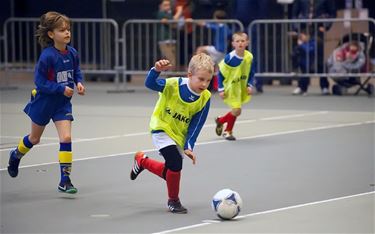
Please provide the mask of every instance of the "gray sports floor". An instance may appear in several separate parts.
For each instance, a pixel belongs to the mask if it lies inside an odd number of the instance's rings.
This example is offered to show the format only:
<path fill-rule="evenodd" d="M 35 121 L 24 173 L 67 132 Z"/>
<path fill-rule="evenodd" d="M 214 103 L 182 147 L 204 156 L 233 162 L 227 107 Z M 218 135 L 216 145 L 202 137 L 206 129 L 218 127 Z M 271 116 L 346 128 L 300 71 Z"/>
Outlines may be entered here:
<path fill-rule="evenodd" d="M 266 86 L 264 95 L 254 95 L 251 103 L 244 106 L 243 112 L 235 125 L 236 142 L 228 142 L 215 135 L 213 118 L 228 111 L 216 93 L 213 97 L 209 117 L 198 140 L 195 150 L 198 160 L 195 167 L 187 157 L 184 162 L 181 186 L 181 201 L 190 211 L 185 215 L 177 215 L 167 212 L 165 182 L 145 170 L 134 182 L 129 177 L 134 151 L 143 150 L 151 157 L 162 160 L 154 149 L 148 129 L 148 122 L 158 95 L 141 87 L 132 93 L 107 94 L 107 90 L 114 88 L 105 83 L 88 83 L 86 96 L 74 96 L 73 148 L 74 158 L 72 181 L 79 190 L 78 194 L 69 197 L 56 191 L 60 173 L 57 162 L 58 140 L 53 123 L 48 126 L 39 145 L 34 147 L 22 161 L 19 177 L 10 179 L 6 171 L 9 150 L 17 144 L 20 138 L 30 131 L 30 121 L 22 110 L 28 99 L 32 83 L 24 82 L 15 90 L 1 90 L 1 180 L 1 233 L 230 233 L 374 233 L 375 207 L 374 122 L 375 99 L 364 95 L 339 97 L 319 95 L 319 91 L 315 86 L 308 97 L 291 96 L 292 86 Z M 221 222 L 211 209 L 211 198 L 219 189 L 230 188 L 237 191 L 243 199 L 244 206 L 239 217 L 231 221 Z"/>

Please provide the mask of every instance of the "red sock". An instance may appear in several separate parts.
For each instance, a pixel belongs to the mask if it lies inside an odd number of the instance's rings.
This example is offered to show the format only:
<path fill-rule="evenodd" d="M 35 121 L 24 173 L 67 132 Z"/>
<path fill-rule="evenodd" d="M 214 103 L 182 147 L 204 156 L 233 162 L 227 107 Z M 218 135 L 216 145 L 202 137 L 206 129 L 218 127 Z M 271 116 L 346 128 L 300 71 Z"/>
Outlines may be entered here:
<path fill-rule="evenodd" d="M 179 191 L 180 179 L 181 175 L 180 171 L 178 172 L 172 171 L 168 169 L 166 175 L 166 179 L 168 192 L 168 196 L 170 200 L 178 200 L 179 198 Z"/>
<path fill-rule="evenodd" d="M 231 112 L 228 112 L 227 114 L 219 118 L 218 121 L 223 124 L 227 122 L 228 122 L 228 121 L 230 117 L 231 116 L 232 116 Z"/>
<path fill-rule="evenodd" d="M 233 115 L 229 112 L 230 116 L 231 117 L 228 117 L 227 125 L 225 130 L 223 131 L 226 131 L 231 132 L 233 128 L 237 117 Z"/>
<path fill-rule="evenodd" d="M 144 158 L 142 162 L 142 167 L 143 167 L 151 172 L 156 175 L 162 178 L 163 178 L 163 175 L 164 163 L 160 162 L 150 158 Z"/>

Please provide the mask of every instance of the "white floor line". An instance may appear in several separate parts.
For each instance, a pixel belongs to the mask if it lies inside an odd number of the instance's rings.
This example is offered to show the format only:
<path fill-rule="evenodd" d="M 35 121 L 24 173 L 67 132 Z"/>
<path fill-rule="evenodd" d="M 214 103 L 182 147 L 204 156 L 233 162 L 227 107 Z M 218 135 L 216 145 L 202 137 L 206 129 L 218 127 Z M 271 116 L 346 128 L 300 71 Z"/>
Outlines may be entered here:
<path fill-rule="evenodd" d="M 237 140 L 246 140 L 259 138 L 276 136 L 283 135 L 305 132 L 323 130 L 335 128 L 348 127 L 362 125 L 370 124 L 374 124 L 375 120 L 371 121 L 357 122 L 354 123 L 340 124 L 317 127 L 302 129 L 286 131 L 263 134 L 253 136 L 237 138 Z M 115 154 L 103 155 L 89 157 L 77 159 L 73 160 L 74 162 L 79 161 L 98 159 L 113 157 L 128 155 L 133 155 L 137 152 L 133 151 L 130 151 L 132 152 L 124 152 Z M 195 145 L 203 145 L 220 143 L 227 142 L 228 144 L 228 141 L 224 139 L 220 139 L 220 140 L 209 141 L 203 142 L 199 142 Z M 51 162 L 47 163 L 35 164 L 22 166 L 19 168 L 27 168 L 41 166 L 56 164 L 59 162 Z M 144 150 L 141 151 L 145 152 L 155 152 L 158 150 L 154 149 L 148 149 Z M 8 170 L 6 168 L 1 168 L 0 171 Z"/>
<path fill-rule="evenodd" d="M 2 135 L 1 137 L 0 135 L 0 138 L 17 139 L 19 140 L 21 137 L 19 136 L 6 136 Z M 60 138 L 56 137 L 41 137 L 45 140 L 57 140 Z"/>
<path fill-rule="evenodd" d="M 253 123 L 257 121 L 267 121 L 280 119 L 284 119 L 302 117 L 314 115 L 326 114 L 329 112 L 327 111 L 320 111 L 316 112 L 307 112 L 305 113 L 288 115 L 271 117 L 267 118 L 254 119 L 246 120 L 240 120 L 235 123 L 237 124 L 244 124 Z M 86 142 L 104 140 L 120 138 L 125 137 L 129 137 L 147 135 L 151 133 L 147 132 L 140 132 L 138 133 L 134 133 L 117 135 L 101 137 L 91 138 L 79 138 L 73 139 L 72 143 L 75 143 Z M 42 147 L 58 145 L 58 141 L 53 143 L 49 143 L 39 144 L 33 147 Z M 0 136 L 0 138 L 2 137 L 6 138 L 6 137 L 14 139 L 19 139 L 23 136 Z M 12 147 L 5 147 L 7 148 L 0 149 L 0 152 L 7 151 L 14 148 Z M 205 128 L 210 127 L 214 127 L 217 125 L 213 124 L 206 124 L 202 127 Z M 58 138 L 48 137 L 43 137 L 40 139 L 58 140 Z"/>
<path fill-rule="evenodd" d="M 343 200 L 351 198 L 373 194 L 375 194 L 375 191 L 370 191 L 372 192 L 367 192 L 358 194 L 350 195 L 341 197 L 333 198 L 325 200 L 318 201 L 302 204 L 292 206 L 281 208 L 265 211 L 249 214 L 241 216 L 236 217 L 238 218 L 245 217 L 250 217 L 265 214 L 274 213 L 287 210 L 293 209 L 310 206 L 326 203 Z"/>
<path fill-rule="evenodd" d="M 310 116 L 317 115 L 326 114 L 329 112 L 327 111 L 318 111 L 320 112 L 304 113 L 291 115 L 285 116 L 279 116 L 273 117 L 261 118 L 260 120 L 266 121 L 275 120 L 285 119 L 294 118 Z"/>
<path fill-rule="evenodd" d="M 375 194 L 375 191 L 370 191 L 372 192 L 367 192 L 363 193 L 340 197 L 324 200 L 307 203 L 292 206 L 286 207 L 270 210 L 259 212 L 243 215 L 237 217 L 234 219 L 239 219 L 243 218 L 256 216 L 266 214 L 274 213 L 282 211 L 294 209 L 304 207 L 315 205 L 322 204 L 330 202 L 342 200 L 366 195 Z M 174 232 L 183 230 L 190 229 L 197 227 L 204 226 L 211 224 L 217 223 L 217 220 L 203 220 L 202 223 L 173 229 L 163 231 L 154 233 L 152 234 L 161 234 Z M 224 222 L 226 221 L 222 221 L 220 222 Z"/>
<path fill-rule="evenodd" d="M 154 234 L 160 234 L 173 232 L 189 229 L 197 227 L 205 226 L 210 224 L 212 223 L 205 222 L 207 223 L 203 223 L 187 226 L 183 227 L 169 230 L 159 232 L 151 233 Z"/>

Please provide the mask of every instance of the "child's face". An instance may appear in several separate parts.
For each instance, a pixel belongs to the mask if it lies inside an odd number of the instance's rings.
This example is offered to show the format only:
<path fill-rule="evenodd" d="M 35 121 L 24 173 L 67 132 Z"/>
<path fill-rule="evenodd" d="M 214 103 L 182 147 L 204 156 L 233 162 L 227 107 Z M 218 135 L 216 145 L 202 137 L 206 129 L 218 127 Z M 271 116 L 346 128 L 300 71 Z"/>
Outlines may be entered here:
<path fill-rule="evenodd" d="M 352 43 L 349 47 L 349 50 L 351 54 L 356 54 L 357 53 L 359 49 L 357 45 L 353 44 Z"/>
<path fill-rule="evenodd" d="M 300 33 L 299 37 L 299 41 L 300 40 L 303 42 L 307 42 L 309 39 L 308 35 L 304 33 Z"/>
<path fill-rule="evenodd" d="M 240 35 L 234 35 L 233 37 L 232 44 L 233 48 L 237 51 L 244 51 L 249 44 L 249 42 L 248 38 L 246 34 L 242 34 Z"/>
<path fill-rule="evenodd" d="M 358 56 L 359 55 L 358 51 L 359 49 L 357 45 L 353 44 L 352 44 L 350 45 L 349 46 L 349 47 L 346 52 L 346 59 L 351 60 L 355 60 Z"/>
<path fill-rule="evenodd" d="M 188 73 L 189 82 L 189 86 L 194 92 L 199 94 L 201 93 L 208 88 L 209 85 L 212 78 L 212 74 L 206 70 L 199 70 L 192 73 Z"/>
<path fill-rule="evenodd" d="M 48 32 L 49 37 L 54 41 L 54 44 L 62 45 L 70 43 L 71 36 L 70 27 L 66 22 L 63 22 L 60 26 Z"/>
<path fill-rule="evenodd" d="M 169 12 L 171 10 L 171 6 L 170 1 L 163 1 L 160 5 L 160 11 L 167 12 Z"/>

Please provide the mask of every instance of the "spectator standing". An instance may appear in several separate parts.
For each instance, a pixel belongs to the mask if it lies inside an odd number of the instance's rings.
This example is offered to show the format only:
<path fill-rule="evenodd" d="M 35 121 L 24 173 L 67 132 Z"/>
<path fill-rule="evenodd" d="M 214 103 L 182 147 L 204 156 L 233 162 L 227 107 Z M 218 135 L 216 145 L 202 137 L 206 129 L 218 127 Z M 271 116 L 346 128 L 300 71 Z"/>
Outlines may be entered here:
<path fill-rule="evenodd" d="M 193 51 L 192 44 L 192 33 L 193 29 L 192 24 L 188 22 L 192 20 L 192 10 L 193 4 L 192 0 L 175 0 L 175 13 L 173 18 L 179 21 L 178 26 L 179 32 L 179 45 L 178 49 L 179 57 L 179 61 L 181 66 L 185 66 L 191 56 Z"/>
<path fill-rule="evenodd" d="M 292 7 L 292 19 L 315 19 L 336 18 L 336 13 L 335 2 L 331 0 L 295 0 Z M 324 71 L 324 33 L 329 30 L 333 23 L 319 23 L 317 26 L 317 30 L 315 33 L 314 31 L 310 32 L 313 36 L 316 41 L 316 50 L 317 55 L 316 59 L 317 71 L 314 72 L 323 73 Z M 323 95 L 329 95 L 329 85 L 327 77 L 322 76 L 320 79 L 320 87 Z M 294 30 L 298 32 L 298 30 L 310 28 L 304 24 L 296 25 L 298 24 L 294 25 Z M 293 92 L 293 94 L 304 94 L 303 90 L 298 86 Z M 309 78 L 303 81 L 304 86 L 309 84 Z"/>
<path fill-rule="evenodd" d="M 228 38 L 229 40 L 231 35 L 231 31 L 230 29 L 226 24 L 213 22 L 214 23 L 202 23 L 201 26 L 204 26 L 214 32 L 214 36 L 213 45 L 198 46 L 197 50 L 197 54 L 202 52 L 207 54 L 210 55 L 213 60 L 215 64 L 218 64 L 224 57 L 227 50 Z M 213 19 L 216 20 L 223 20 L 227 18 L 226 16 L 226 12 L 222 10 L 216 10 L 213 15 Z"/>
<path fill-rule="evenodd" d="M 316 44 L 314 39 L 310 38 L 310 35 L 304 30 L 299 33 L 298 37 L 297 46 L 293 50 L 292 56 L 293 64 L 296 68 L 300 69 L 300 73 L 308 73 L 313 72 L 313 69 L 315 45 Z M 300 94 L 305 96 L 307 93 L 309 82 L 310 82 L 309 77 L 299 77 L 298 82 L 298 86 L 297 91 L 293 92 L 294 95 L 298 95 Z"/>
<path fill-rule="evenodd" d="M 199 46 L 196 51 L 196 53 L 204 53 L 209 55 L 213 60 L 215 64 L 215 74 L 213 78 L 209 87 L 209 91 L 216 91 L 218 88 L 218 81 L 216 73 L 217 73 L 217 66 L 224 58 L 228 48 L 228 44 L 231 34 L 231 30 L 227 24 L 214 22 L 208 23 L 203 22 L 200 25 L 205 27 L 212 31 L 214 35 L 213 40 L 213 45 L 209 45 Z M 226 19 L 226 12 L 222 10 L 216 10 L 213 14 L 213 20 L 222 20 Z"/>
<path fill-rule="evenodd" d="M 158 37 L 159 42 L 158 40 L 159 47 L 163 57 L 169 60 L 172 66 L 176 66 L 176 40 L 174 39 L 175 35 L 172 34 L 175 32 L 175 25 L 171 24 L 168 23 L 169 20 L 173 20 L 174 18 L 172 11 L 171 1 L 169 0 L 161 0 L 159 5 L 159 9 L 156 15 L 157 19 L 161 20 L 162 23 L 159 28 Z"/>

